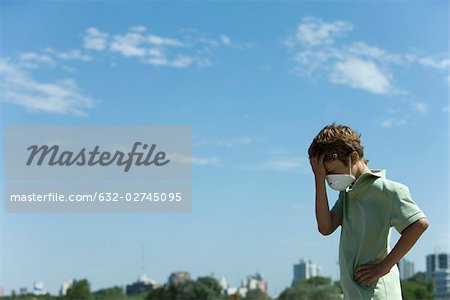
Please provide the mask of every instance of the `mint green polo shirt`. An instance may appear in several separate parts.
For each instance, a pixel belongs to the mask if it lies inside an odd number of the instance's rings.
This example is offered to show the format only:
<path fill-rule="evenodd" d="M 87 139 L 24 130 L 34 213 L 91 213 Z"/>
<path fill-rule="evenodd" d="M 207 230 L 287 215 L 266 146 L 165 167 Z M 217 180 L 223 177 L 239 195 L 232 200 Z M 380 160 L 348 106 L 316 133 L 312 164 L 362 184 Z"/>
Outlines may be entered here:
<path fill-rule="evenodd" d="M 354 279 L 356 268 L 363 264 L 381 262 L 390 252 L 390 239 L 391 227 L 393 227 L 400 233 L 408 226 L 421 218 L 427 217 L 413 200 L 406 185 L 386 179 L 386 170 L 371 170 L 371 172 L 361 174 L 353 184 L 344 191 L 340 191 L 338 199 L 331 210 L 331 212 L 341 217 L 342 222 L 339 246 L 339 257 L 341 284 L 345 299 L 353 300 L 358 299 L 386 299 L 391 300 L 402 299 L 399 272 L 397 265 L 393 266 L 389 273 L 373 282 L 371 286 L 357 283 Z"/>

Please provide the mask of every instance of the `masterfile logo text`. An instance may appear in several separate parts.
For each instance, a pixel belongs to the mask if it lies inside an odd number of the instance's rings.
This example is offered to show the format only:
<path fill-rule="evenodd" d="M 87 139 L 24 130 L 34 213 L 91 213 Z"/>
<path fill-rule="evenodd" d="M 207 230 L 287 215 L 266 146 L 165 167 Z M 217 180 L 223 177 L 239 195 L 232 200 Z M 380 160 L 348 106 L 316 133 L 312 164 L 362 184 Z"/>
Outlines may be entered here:
<path fill-rule="evenodd" d="M 153 155 L 157 144 L 152 144 L 151 147 L 140 142 L 135 142 L 131 151 L 127 153 L 117 150 L 113 153 L 106 151 L 100 152 L 99 150 L 100 146 L 96 145 L 92 151 L 89 151 L 83 148 L 77 153 L 70 151 L 60 151 L 60 147 L 56 145 L 51 146 L 47 145 L 33 145 L 27 148 L 30 152 L 26 165 L 29 166 L 34 162 L 35 164 L 40 166 L 45 162 L 46 158 L 48 166 L 53 166 L 57 165 L 62 166 L 70 166 L 74 165 L 79 166 L 92 166 L 97 164 L 101 166 L 106 166 L 115 163 L 119 166 L 124 166 L 124 172 L 128 172 L 133 163 L 137 166 L 151 166 L 149 165 L 161 166 L 165 165 L 171 161 L 165 158 L 167 153 L 160 151 Z M 145 152 L 137 152 L 138 148 L 140 145 Z M 136 161 L 133 162 L 134 157 L 136 157 Z M 36 163 L 34 161 L 36 157 Z"/>
<path fill-rule="evenodd" d="M 6 127 L 5 135 L 6 189 L 6 212 L 150 212 L 191 211 L 192 141 L 191 126 L 181 125 L 16 125 Z"/>

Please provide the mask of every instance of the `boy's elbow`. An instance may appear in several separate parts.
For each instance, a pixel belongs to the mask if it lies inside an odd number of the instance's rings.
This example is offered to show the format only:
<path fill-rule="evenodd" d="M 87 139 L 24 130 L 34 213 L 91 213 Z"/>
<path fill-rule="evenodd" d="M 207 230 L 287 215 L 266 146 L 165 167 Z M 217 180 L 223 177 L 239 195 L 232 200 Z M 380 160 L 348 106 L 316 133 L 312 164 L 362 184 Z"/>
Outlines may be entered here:
<path fill-rule="evenodd" d="M 429 226 L 429 222 L 427 218 L 422 218 L 418 220 L 417 223 L 420 224 L 421 227 L 424 232 Z"/>
<path fill-rule="evenodd" d="M 324 236 L 326 236 L 331 234 L 332 232 L 329 230 L 324 228 L 320 228 L 319 226 L 318 231 Z"/>

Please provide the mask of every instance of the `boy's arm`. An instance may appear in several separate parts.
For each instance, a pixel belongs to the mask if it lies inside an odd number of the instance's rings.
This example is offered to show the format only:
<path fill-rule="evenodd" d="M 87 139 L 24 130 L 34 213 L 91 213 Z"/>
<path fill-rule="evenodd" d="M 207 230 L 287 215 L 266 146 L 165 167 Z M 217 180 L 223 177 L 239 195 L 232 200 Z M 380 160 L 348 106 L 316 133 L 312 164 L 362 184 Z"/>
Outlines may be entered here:
<path fill-rule="evenodd" d="M 315 178 L 315 184 L 316 202 L 315 200 L 316 219 L 318 227 L 319 232 L 324 235 L 328 234 L 328 229 L 330 226 L 330 215 L 328 202 L 326 194 L 325 181 L 319 178 Z"/>
<path fill-rule="evenodd" d="M 374 264 L 366 264 L 357 267 L 355 271 L 355 281 L 360 282 L 366 282 L 370 283 L 390 272 L 391 268 L 409 251 L 429 225 L 428 221 L 425 215 L 416 204 L 411 197 L 408 186 L 400 185 L 395 190 L 394 197 L 392 197 L 392 206 L 390 220 L 390 225 L 395 227 L 396 230 L 402 235 L 390 253 L 381 262 Z"/>
<path fill-rule="evenodd" d="M 429 225 L 427 218 L 421 218 L 403 230 L 400 238 L 392 250 L 385 258 L 382 262 L 388 271 L 409 251 Z"/>
<path fill-rule="evenodd" d="M 315 207 L 316 213 L 316 218 L 318 226 L 318 231 L 323 235 L 328 235 L 334 232 L 337 227 L 341 224 L 341 219 L 336 215 L 331 213 L 329 207 L 326 191 L 325 181 L 326 177 L 326 171 L 323 164 L 324 153 L 319 158 L 315 157 L 310 157 L 310 161 L 313 171 L 315 179 L 315 185 L 316 203 Z"/>
<path fill-rule="evenodd" d="M 409 189 L 406 185 L 400 184 L 399 183 L 393 191 L 390 225 L 394 226 L 397 231 L 401 234 L 401 237 L 394 248 L 389 255 L 385 258 L 387 266 L 391 268 L 407 253 L 416 242 L 420 236 L 429 226 L 428 220 L 423 212 L 417 205 L 412 198 Z"/>
<path fill-rule="evenodd" d="M 390 272 L 391 268 L 409 251 L 429 225 L 427 218 L 421 218 L 410 225 L 403 230 L 400 238 L 390 253 L 386 256 L 384 260 L 376 264 L 367 264 L 357 267 L 354 274 L 355 281 L 359 283 L 366 282 L 370 285 L 379 278 Z"/>

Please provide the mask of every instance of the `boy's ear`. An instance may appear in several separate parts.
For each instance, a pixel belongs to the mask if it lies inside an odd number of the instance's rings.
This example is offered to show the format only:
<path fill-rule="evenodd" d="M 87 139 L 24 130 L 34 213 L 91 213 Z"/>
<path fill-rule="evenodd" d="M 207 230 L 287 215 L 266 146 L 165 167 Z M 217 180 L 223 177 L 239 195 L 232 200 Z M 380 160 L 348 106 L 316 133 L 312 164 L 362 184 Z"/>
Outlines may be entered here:
<path fill-rule="evenodd" d="M 357 151 L 355 150 L 354 149 L 351 153 L 352 162 L 356 162 L 361 159 L 360 158 L 360 157 Z"/>

